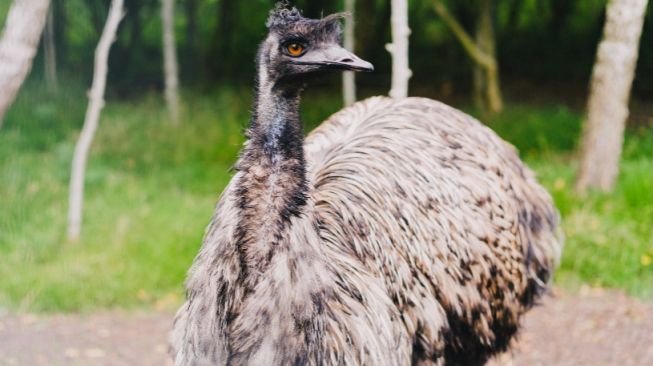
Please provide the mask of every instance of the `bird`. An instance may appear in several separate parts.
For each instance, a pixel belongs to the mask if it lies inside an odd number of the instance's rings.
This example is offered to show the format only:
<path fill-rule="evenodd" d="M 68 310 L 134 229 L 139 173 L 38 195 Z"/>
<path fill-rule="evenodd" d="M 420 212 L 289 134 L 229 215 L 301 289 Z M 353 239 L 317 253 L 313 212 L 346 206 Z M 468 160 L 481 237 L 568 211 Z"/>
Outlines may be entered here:
<path fill-rule="evenodd" d="M 219 199 L 199 251 L 189 271 L 186 283 L 186 302 L 178 309 L 170 337 L 170 352 L 176 365 L 480 365 L 507 348 L 519 329 L 522 316 L 547 292 L 563 246 L 559 214 L 549 194 L 536 180 L 534 173 L 521 162 L 516 149 L 474 118 L 439 101 L 416 97 L 403 98 L 373 97 L 338 111 L 305 137 L 299 111 L 301 93 L 310 82 L 336 70 L 373 71 L 374 66 L 341 46 L 341 13 L 309 20 L 297 8 L 282 5 L 272 9 L 266 24 L 268 32 L 257 52 L 254 106 L 243 149 L 235 166 L 235 173 Z"/>

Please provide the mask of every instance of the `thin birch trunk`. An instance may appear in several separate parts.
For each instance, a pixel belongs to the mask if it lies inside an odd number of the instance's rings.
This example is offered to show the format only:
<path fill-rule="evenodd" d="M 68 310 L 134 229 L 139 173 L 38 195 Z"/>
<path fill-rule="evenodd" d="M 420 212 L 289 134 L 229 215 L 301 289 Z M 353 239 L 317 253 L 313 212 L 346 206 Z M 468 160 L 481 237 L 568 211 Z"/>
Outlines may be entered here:
<path fill-rule="evenodd" d="M 112 0 L 107 19 L 95 52 L 95 57 L 93 81 L 89 96 L 89 101 L 82 130 L 76 145 L 72 162 L 72 168 L 69 195 L 68 232 L 68 239 L 74 242 L 79 240 L 81 230 L 85 169 L 90 146 L 98 126 L 100 113 L 104 105 L 104 97 L 108 67 L 108 58 L 111 45 L 115 39 L 119 23 L 124 15 L 123 0 Z"/>
<path fill-rule="evenodd" d="M 345 12 L 350 15 L 345 19 L 344 40 L 344 47 L 348 50 L 354 52 L 354 25 L 355 17 L 354 19 L 355 0 L 345 0 Z M 351 71 L 347 71 L 342 74 L 343 86 L 343 97 L 345 106 L 348 106 L 352 104 L 356 101 L 356 95 L 355 74 Z"/>
<path fill-rule="evenodd" d="M 52 6 L 48 12 L 45 28 L 43 33 L 44 57 L 44 73 L 47 87 L 51 92 L 55 92 L 58 90 L 57 69 L 57 61 L 54 28 L 54 10 Z"/>
<path fill-rule="evenodd" d="M 14 0 L 9 10 L 0 44 L 0 129 L 2 126 L 5 114 L 13 102 L 20 88 L 30 71 L 33 59 L 36 53 L 47 15 L 50 0 Z"/>
<path fill-rule="evenodd" d="M 611 0 L 607 6 L 603 37 L 599 45 L 591 79 L 586 121 L 583 128 L 583 138 L 581 144 L 581 158 L 576 187 L 582 193 L 592 186 L 605 191 L 611 191 L 617 179 L 625 125 L 629 114 L 628 103 L 636 66 L 640 38 L 643 26 L 647 0 Z"/>
<path fill-rule="evenodd" d="M 408 96 L 408 84 L 412 73 L 409 67 L 409 61 L 408 57 L 410 29 L 408 25 L 408 5 L 407 0 L 391 0 L 391 7 L 392 43 L 387 45 L 386 48 L 392 55 L 392 83 L 389 95 L 393 98 L 404 98 Z"/>
<path fill-rule="evenodd" d="M 178 66 L 175 41 L 174 28 L 174 0 L 162 0 L 161 14 L 162 18 L 163 32 L 164 63 L 165 83 L 165 98 L 171 119 L 175 125 L 179 124 L 178 73 Z"/>
<path fill-rule="evenodd" d="M 503 108 L 503 102 L 499 85 L 499 73 L 498 68 L 487 68 L 475 62 L 474 67 L 474 97 L 476 105 L 485 111 L 489 111 L 495 113 L 500 112 Z M 476 46 L 490 57 L 496 60 L 496 48 L 494 30 L 492 16 L 492 0 L 481 0 L 481 6 L 476 26 L 475 38 Z"/>
<path fill-rule="evenodd" d="M 503 103 L 499 83 L 499 71 L 494 49 L 494 34 L 492 28 L 491 18 L 483 19 L 479 26 L 489 28 L 484 30 L 488 33 L 483 37 L 492 37 L 492 42 L 491 49 L 485 50 L 475 43 L 469 35 L 460 24 L 449 12 L 445 5 L 439 0 L 433 0 L 433 6 L 434 10 L 458 40 L 469 57 L 479 66 L 484 69 L 485 76 L 484 88 L 485 86 L 484 97 L 487 101 L 488 107 L 491 112 L 500 112 L 503 107 Z M 489 0 L 482 0 L 487 9 L 482 9 L 486 16 L 490 16 L 489 7 L 491 4 Z"/>

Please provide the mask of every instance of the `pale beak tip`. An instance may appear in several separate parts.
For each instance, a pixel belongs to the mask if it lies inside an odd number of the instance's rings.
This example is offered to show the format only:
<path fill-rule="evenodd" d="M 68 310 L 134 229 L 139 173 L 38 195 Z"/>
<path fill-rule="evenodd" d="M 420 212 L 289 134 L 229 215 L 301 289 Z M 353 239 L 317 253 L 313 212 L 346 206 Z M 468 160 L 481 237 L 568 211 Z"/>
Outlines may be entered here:
<path fill-rule="evenodd" d="M 352 62 L 344 63 L 342 63 L 346 66 L 344 67 L 354 71 L 370 72 L 374 71 L 374 67 L 371 63 L 356 57 Z"/>

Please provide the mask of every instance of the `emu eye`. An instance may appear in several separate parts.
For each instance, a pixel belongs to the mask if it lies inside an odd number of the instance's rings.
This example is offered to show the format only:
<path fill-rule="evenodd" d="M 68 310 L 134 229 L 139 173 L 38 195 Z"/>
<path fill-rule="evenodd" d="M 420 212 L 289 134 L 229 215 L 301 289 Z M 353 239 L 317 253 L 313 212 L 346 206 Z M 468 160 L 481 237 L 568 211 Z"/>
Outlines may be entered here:
<path fill-rule="evenodd" d="M 291 43 L 286 46 L 287 51 L 290 56 L 297 57 L 303 54 L 304 50 L 304 46 L 298 43 Z"/>

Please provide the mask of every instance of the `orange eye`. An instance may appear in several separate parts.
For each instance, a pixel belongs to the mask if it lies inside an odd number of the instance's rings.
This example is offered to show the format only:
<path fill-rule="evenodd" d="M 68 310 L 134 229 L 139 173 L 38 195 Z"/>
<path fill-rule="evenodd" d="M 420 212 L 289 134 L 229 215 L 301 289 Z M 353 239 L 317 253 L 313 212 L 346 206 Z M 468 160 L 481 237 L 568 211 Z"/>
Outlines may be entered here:
<path fill-rule="evenodd" d="M 289 55 L 290 55 L 294 57 L 300 56 L 303 52 L 304 51 L 304 47 L 301 45 L 296 43 L 292 43 L 286 46 Z"/>

